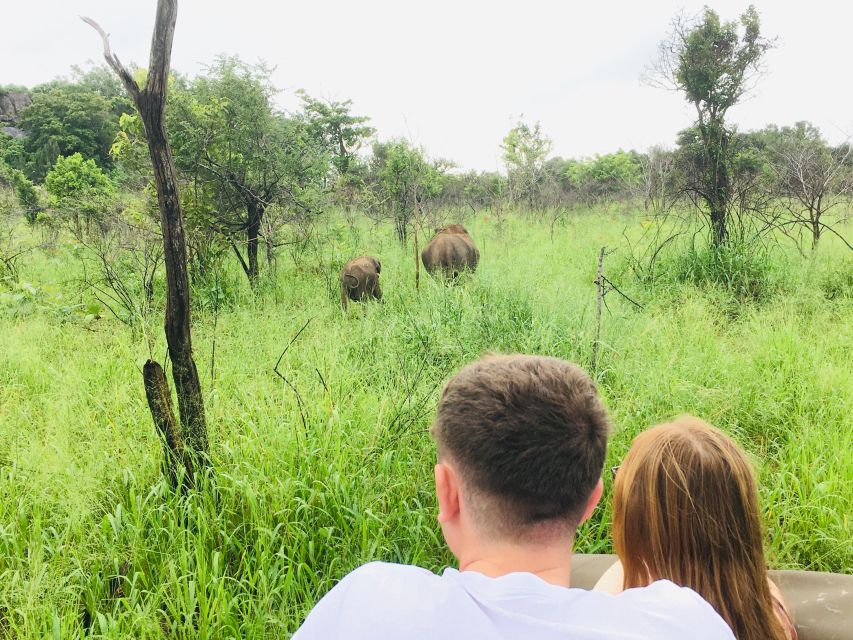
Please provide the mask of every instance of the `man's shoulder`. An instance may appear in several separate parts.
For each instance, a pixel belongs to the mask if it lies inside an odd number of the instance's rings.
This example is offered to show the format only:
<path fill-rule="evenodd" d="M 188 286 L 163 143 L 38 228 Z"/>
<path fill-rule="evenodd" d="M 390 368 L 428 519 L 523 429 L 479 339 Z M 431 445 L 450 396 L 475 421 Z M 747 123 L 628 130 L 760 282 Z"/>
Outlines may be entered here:
<path fill-rule="evenodd" d="M 417 566 L 375 561 L 363 565 L 355 569 L 342 579 L 340 583 L 347 583 L 359 587 L 363 585 L 373 587 L 378 585 L 417 584 L 438 580 L 439 576 L 426 569 Z"/>
<path fill-rule="evenodd" d="M 426 624 L 422 617 L 429 621 L 442 602 L 450 599 L 439 576 L 420 567 L 380 562 L 371 562 L 353 570 L 325 595 L 310 613 L 295 637 L 307 639 L 337 637 L 344 629 L 348 638 L 374 638 L 399 637 L 400 630 L 413 625 Z"/>
<path fill-rule="evenodd" d="M 440 577 L 426 569 L 415 566 L 374 561 L 356 568 L 342 579 L 331 591 L 349 607 L 359 608 L 365 606 L 381 609 L 403 602 L 413 594 L 431 593 L 442 588 Z"/>

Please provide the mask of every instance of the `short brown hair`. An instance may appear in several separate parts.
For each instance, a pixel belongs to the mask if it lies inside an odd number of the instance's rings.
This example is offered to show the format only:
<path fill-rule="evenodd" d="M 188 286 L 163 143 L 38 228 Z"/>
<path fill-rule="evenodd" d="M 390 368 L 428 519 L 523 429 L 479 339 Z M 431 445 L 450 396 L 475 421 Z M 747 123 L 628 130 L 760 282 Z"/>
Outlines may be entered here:
<path fill-rule="evenodd" d="M 439 457 L 448 457 L 458 465 L 463 482 L 470 488 L 490 528 L 496 535 L 517 534 L 536 525 L 560 521 L 576 527 L 589 497 L 600 477 L 605 457 L 609 425 L 605 409 L 589 376 L 575 364 L 552 357 L 517 355 L 491 355 L 467 365 L 448 382 L 441 397 L 432 431 L 437 442 Z"/>

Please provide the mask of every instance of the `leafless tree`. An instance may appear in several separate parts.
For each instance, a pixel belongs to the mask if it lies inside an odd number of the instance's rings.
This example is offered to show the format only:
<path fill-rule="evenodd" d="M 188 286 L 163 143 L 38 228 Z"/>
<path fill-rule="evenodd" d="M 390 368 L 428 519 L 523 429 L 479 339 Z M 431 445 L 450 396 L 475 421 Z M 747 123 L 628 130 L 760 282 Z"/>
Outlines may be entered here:
<path fill-rule="evenodd" d="M 134 334 L 141 331 L 145 337 L 149 350 L 149 354 L 153 353 L 153 338 L 148 331 L 148 323 L 153 309 L 155 276 L 163 261 L 163 246 L 161 234 L 153 225 L 130 223 L 119 216 L 101 225 L 99 233 L 80 234 L 76 239 L 83 250 L 80 254 L 83 271 L 82 285 L 118 320 L 130 328 Z"/>
<path fill-rule="evenodd" d="M 24 245 L 20 242 L 15 233 L 15 222 L 18 214 L 5 214 L 2 206 L 4 202 L 0 202 L 0 285 L 16 285 L 19 279 L 19 261 L 22 256 L 29 252 L 32 248 Z M 13 211 L 11 206 L 5 211 Z M 4 194 L 0 192 L 0 198 Z"/>
<path fill-rule="evenodd" d="M 177 0 L 158 0 L 146 84 L 141 88 L 130 72 L 111 51 L 108 35 L 93 19 L 83 18 L 102 38 L 106 62 L 118 76 L 134 102 L 144 126 L 157 191 L 163 242 L 167 294 L 164 326 L 175 385 L 181 424 L 180 430 L 173 410 L 169 388 L 162 365 L 150 358 L 142 371 L 150 411 L 163 440 L 169 471 L 175 483 L 180 463 L 187 469 L 189 479 L 193 480 L 197 467 L 209 465 L 209 448 L 203 398 L 198 374 L 192 351 L 190 313 L 190 295 L 183 216 L 176 174 L 168 139 L 165 114 L 171 54 L 177 11 Z"/>
<path fill-rule="evenodd" d="M 772 165 L 777 178 L 784 206 L 787 216 L 779 222 L 779 228 L 795 237 L 791 230 L 804 231 L 811 237 L 811 250 L 815 250 L 825 230 L 840 238 L 848 248 L 853 249 L 851 245 L 834 226 L 826 222 L 825 214 L 850 199 L 853 194 L 853 173 L 850 166 L 853 149 L 849 142 L 834 148 L 825 144 L 815 132 L 803 131 L 804 135 L 795 135 L 772 154 Z M 795 235 L 799 246 L 799 234 Z"/>
<path fill-rule="evenodd" d="M 645 210 L 655 214 L 660 214 L 666 212 L 673 206 L 680 196 L 679 190 L 673 183 L 675 158 L 673 153 L 659 146 L 653 146 L 646 153 L 639 156 L 639 161 L 641 169 L 639 187 Z"/>

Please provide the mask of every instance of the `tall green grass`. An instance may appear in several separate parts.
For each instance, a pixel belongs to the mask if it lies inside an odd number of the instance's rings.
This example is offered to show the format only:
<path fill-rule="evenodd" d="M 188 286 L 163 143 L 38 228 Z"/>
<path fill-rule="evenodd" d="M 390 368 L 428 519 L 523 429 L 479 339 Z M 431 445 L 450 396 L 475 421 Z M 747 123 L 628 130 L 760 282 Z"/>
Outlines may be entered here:
<path fill-rule="evenodd" d="M 198 494 L 172 495 L 159 474 L 160 449 L 144 400 L 140 369 L 149 352 L 144 340 L 107 316 L 92 318 L 92 299 L 75 293 L 73 247 L 34 253 L 21 267 L 22 286 L 0 302 L 0 637 L 207 638 L 282 637 L 293 631 L 317 599 L 350 569 L 373 559 L 413 563 L 437 570 L 451 562 L 436 525 L 431 473 L 435 453 L 427 431 L 441 385 L 459 366 L 487 351 L 547 353 L 588 365 L 592 343 L 596 256 L 600 246 L 620 247 L 623 229 L 633 232 L 636 221 L 592 216 L 570 219 L 551 237 L 548 225 L 514 217 L 499 235 L 483 217 L 468 223 L 482 253 L 481 268 L 459 286 L 447 286 L 423 274 L 416 293 L 412 252 L 400 249 L 389 230 L 349 229 L 335 222 L 324 233 L 322 256 L 304 255 L 296 266 L 286 255 L 254 295 L 233 268 L 219 275 L 215 287 L 199 284 L 194 321 L 195 350 L 206 399 L 215 471 Z M 654 423 L 690 411 L 729 431 L 751 454 L 759 471 L 769 554 L 773 566 L 851 572 L 853 565 L 849 518 L 853 510 L 853 298 L 850 286 L 853 264 L 846 249 L 827 241 L 813 261 L 777 256 L 762 296 L 741 296 L 673 265 L 672 278 L 652 287 L 632 281 L 618 252 L 604 263 L 606 273 L 645 308 L 640 310 L 611 292 L 603 322 L 598 382 L 617 426 L 607 464 L 617 464 L 635 434 Z M 347 315 L 339 309 L 333 267 L 362 252 L 381 257 L 384 304 L 353 305 Z M 578 551 L 610 551 L 608 496 L 578 537 Z M 306 321 L 308 326 L 283 356 L 279 370 L 300 396 L 272 372 L 281 352 Z M 165 350 L 157 316 L 150 327 L 158 360 Z M 697 264 L 675 253 L 673 263 Z"/>

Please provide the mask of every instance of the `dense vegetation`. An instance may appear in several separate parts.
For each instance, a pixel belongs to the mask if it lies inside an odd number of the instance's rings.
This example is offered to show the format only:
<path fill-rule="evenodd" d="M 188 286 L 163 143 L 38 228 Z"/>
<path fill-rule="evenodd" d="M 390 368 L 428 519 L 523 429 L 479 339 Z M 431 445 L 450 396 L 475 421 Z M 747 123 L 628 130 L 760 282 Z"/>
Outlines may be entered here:
<path fill-rule="evenodd" d="M 539 125 L 520 122 L 503 139 L 505 173 L 465 173 L 403 140 L 383 140 L 348 101 L 325 102 L 303 94 L 299 111 L 278 110 L 268 68 L 222 57 L 196 78 L 172 74 L 167 117 L 186 221 L 195 347 L 206 407 L 212 464 L 194 491 L 176 491 L 162 471 L 163 456 L 140 383 L 142 362 L 165 351 L 163 247 L 148 155 L 140 117 L 109 70 L 98 67 L 31 89 L 34 103 L 21 114 L 22 139 L 0 135 L 0 637 L 273 637 L 293 629 L 312 604 L 348 570 L 371 559 L 416 563 L 436 570 L 450 562 L 432 515 L 430 417 L 441 385 L 457 367 L 487 351 L 543 353 L 568 358 L 592 370 L 597 255 L 607 246 L 602 284 L 608 291 L 594 372 L 617 426 L 607 464 L 617 464 L 635 433 L 675 414 L 693 412 L 731 433 L 752 455 L 760 474 L 769 558 L 773 566 L 851 572 L 853 396 L 853 261 L 850 215 L 853 166 L 850 144 L 831 146 L 809 122 L 739 133 L 724 117 L 769 46 L 751 9 L 737 26 L 707 11 L 694 23 L 676 22 L 672 35 L 656 71 L 697 106 L 697 123 L 677 136 L 676 146 L 571 159 L 550 156 L 551 142 Z M 466 224 L 482 254 L 479 269 L 454 287 L 423 275 L 416 289 L 415 244 L 448 221 Z M 347 259 L 366 252 L 381 257 L 384 301 L 340 310 L 337 273 Z M 607 500 L 578 536 L 578 551 L 610 551 Z"/>
<path fill-rule="evenodd" d="M 342 217 L 322 229 L 324 252 L 300 264 L 284 263 L 252 295 L 238 266 L 195 290 L 195 328 L 216 476 L 207 490 L 184 497 L 174 495 L 159 470 L 161 452 L 145 404 L 138 371 L 149 350 L 89 295 L 74 295 L 78 245 L 69 239 L 28 259 L 16 294 L 4 294 L 0 334 L 0 456 L 3 460 L 0 506 L 0 603 L 5 631 L 11 637 L 71 636 L 89 626 L 104 637 L 257 637 L 291 629 L 319 596 L 349 569 L 369 559 L 414 562 L 436 569 L 450 561 L 439 540 L 430 481 L 433 450 L 427 431 L 439 387 L 456 367 L 487 350 L 551 353 L 589 365 L 597 248 L 643 232 L 641 219 L 593 212 L 560 223 L 551 242 L 549 225 L 513 215 L 500 233 L 484 211 L 467 221 L 483 253 L 480 270 L 462 287 L 447 287 L 427 277 L 415 293 L 412 255 L 402 250 L 389 227 L 348 229 Z M 706 264 L 703 255 L 672 257 L 668 279 L 650 288 L 632 282 L 622 250 L 606 259 L 605 271 L 645 308 L 640 310 L 614 294 L 608 297 L 598 378 L 617 427 L 607 465 L 618 464 L 635 432 L 677 413 L 693 412 L 724 428 L 752 453 L 759 471 L 772 566 L 853 571 L 849 530 L 853 378 L 849 365 L 853 340 L 853 264 L 844 245 L 830 240 L 816 259 L 803 265 L 795 252 L 767 259 L 757 282 L 762 298 L 744 302 L 724 286 L 692 284 Z M 330 276 L 346 257 L 368 251 L 382 256 L 385 304 L 361 305 L 343 315 Z M 609 509 L 604 505 L 579 536 L 579 551 L 608 551 Z M 285 354 L 279 369 L 302 399 L 272 372 L 280 354 L 307 321 L 311 321 Z M 162 354 L 164 341 L 156 337 L 152 349 Z M 158 336 L 155 319 L 146 331 Z"/>

